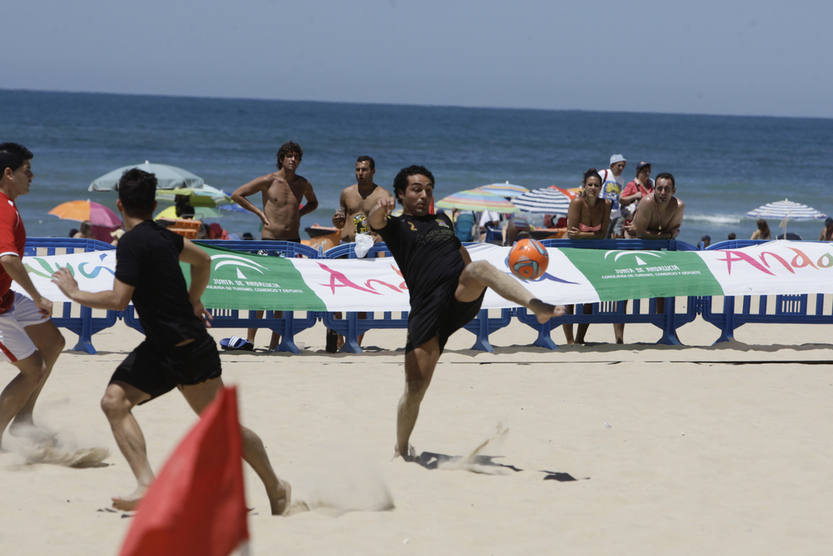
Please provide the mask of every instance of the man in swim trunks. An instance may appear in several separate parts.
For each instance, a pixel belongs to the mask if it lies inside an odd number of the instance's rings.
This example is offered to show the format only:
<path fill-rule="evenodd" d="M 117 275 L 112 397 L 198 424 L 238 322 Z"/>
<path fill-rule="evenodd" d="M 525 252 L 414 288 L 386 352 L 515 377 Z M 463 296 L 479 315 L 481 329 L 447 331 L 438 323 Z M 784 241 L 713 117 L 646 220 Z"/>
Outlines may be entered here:
<path fill-rule="evenodd" d="M 117 444 L 125 457 L 138 482 L 134 493 L 113 499 L 113 507 L 132 511 L 144 495 L 154 478 L 148 459 L 143 434 L 132 412 L 133 408 L 178 387 L 193 410 L 199 414 L 210 404 L 222 387 L 221 366 L 214 339 L 205 331 L 211 317 L 200 300 L 210 278 L 211 262 L 207 253 L 190 241 L 162 227 L 151 219 L 155 206 L 156 176 L 137 169 L 130 169 L 119 181 L 117 206 L 122 216 L 126 230 L 117 247 L 117 260 L 113 289 L 94 293 L 79 290 L 78 284 L 66 268 L 59 269 L 52 278 L 66 296 L 78 303 L 100 309 L 123 310 L 132 299 L 147 337 L 116 369 L 101 401 L 101 406 L 109 422 Z M 264 484 L 273 514 L 283 514 L 288 504 L 290 493 L 289 485 L 276 477 L 260 438 L 252 430 L 242 427 L 243 459 L 251 465 Z M 180 261 L 190 264 L 191 285 L 188 289 L 179 265 Z"/>
<path fill-rule="evenodd" d="M 367 215 L 380 198 L 392 198 L 391 194 L 380 186 L 374 183 L 375 167 L 375 162 L 373 158 L 363 154 L 356 159 L 355 170 L 356 183 L 343 189 L 339 201 L 339 208 L 332 217 L 332 224 L 341 231 L 341 243 L 351 243 L 355 241 L 357 232 L 367 234 L 371 231 L 367 228 Z M 343 337 L 328 329 L 327 346 L 327 351 L 335 351 L 341 348 L 344 342 Z M 360 334 L 357 341 L 361 345 L 364 334 Z M 334 346 L 330 339 L 334 333 L 336 337 Z M 335 314 L 335 319 L 343 318 L 340 312 Z M 359 313 L 358 318 L 366 318 L 366 313 Z"/>
<path fill-rule="evenodd" d="M 32 431 L 34 405 L 43 386 L 65 344 L 65 340 L 51 319 L 53 303 L 42 296 L 32 282 L 22 262 L 26 238 L 24 225 L 15 203 L 18 196 L 28 194 L 33 176 L 31 169 L 32 153 L 20 144 L 3 142 L 0 146 L 0 360 L 6 359 L 17 368 L 19 374 L 0 392 L 0 441 L 7 426 L 11 423 L 11 431 L 20 428 L 21 432 Z M 11 291 L 12 280 L 17 282 L 30 297 Z"/>
<path fill-rule="evenodd" d="M 430 171 L 421 166 L 411 166 L 400 170 L 394 181 L 394 191 L 403 208 L 403 214 L 398 217 L 389 216 L 396 204 L 393 198 L 380 199 L 368 216 L 370 228 L 380 234 L 393 255 L 409 289 L 411 309 L 409 319 L 405 359 L 406 389 L 398 404 L 396 454 L 406 459 L 410 458 L 409 439 L 417 418 L 420 404 L 430 383 L 436 365 L 450 335 L 477 315 L 487 287 L 504 297 L 533 311 L 541 323 L 563 313 L 563 309 L 537 299 L 516 280 L 485 261 L 471 261 L 468 253 L 454 233 L 452 224 L 447 215 L 433 215 L 428 212 L 433 200 L 434 178 Z"/>
<path fill-rule="evenodd" d="M 231 197 L 234 202 L 257 215 L 263 224 L 262 240 L 280 240 L 300 243 L 300 221 L 302 216 L 316 210 L 318 203 L 312 185 L 307 179 L 295 173 L 301 162 L 303 151 L 300 145 L 290 141 L 283 144 L 277 152 L 277 171 L 257 178 L 241 186 L 232 193 Z M 262 201 L 262 210 L 246 198 L 260 192 Z M 273 350 L 279 342 L 280 336 L 273 331 L 268 350 Z M 249 328 L 247 335 L 248 340 L 253 346 L 257 328 Z M 263 312 L 257 311 L 257 318 L 262 318 Z M 304 205 L 300 207 L 301 199 L 307 200 Z"/>

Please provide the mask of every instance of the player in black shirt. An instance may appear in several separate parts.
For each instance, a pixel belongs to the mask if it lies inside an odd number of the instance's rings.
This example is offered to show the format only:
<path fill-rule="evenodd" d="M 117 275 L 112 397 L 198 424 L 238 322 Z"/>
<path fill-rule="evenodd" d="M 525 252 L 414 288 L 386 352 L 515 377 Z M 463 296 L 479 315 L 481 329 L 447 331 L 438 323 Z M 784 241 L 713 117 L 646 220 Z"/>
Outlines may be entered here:
<path fill-rule="evenodd" d="M 389 216 L 396 203 L 392 198 L 380 200 L 368 216 L 369 225 L 381 235 L 394 257 L 409 289 L 411 307 L 405 357 L 406 389 L 398 404 L 396 453 L 407 459 L 411 457 L 409 439 L 417 418 L 420 404 L 430 383 L 436 364 L 450 335 L 470 321 L 478 313 L 487 287 L 492 288 L 496 293 L 533 311 L 542 323 L 562 313 L 563 309 L 537 299 L 516 280 L 508 276 L 486 261 L 472 261 L 454 232 L 452 222 L 444 215 L 432 215 L 428 213 L 433 198 L 434 178 L 430 171 L 421 166 L 411 166 L 401 170 L 396 176 L 393 188 L 404 210 L 400 217 Z"/>
<path fill-rule="evenodd" d="M 83 305 L 100 309 L 123 310 L 132 299 L 147 337 L 115 370 L 101 402 L 117 443 L 137 479 L 137 489 L 129 495 L 113 498 L 113 506 L 122 510 L 133 510 L 155 478 L 148 460 L 143 434 L 132 412 L 133 406 L 146 402 L 178 387 L 191 407 L 199 414 L 208 406 L 222 387 L 220 361 L 214 340 L 206 331 L 211 317 L 200 300 L 210 278 L 210 257 L 198 246 L 152 221 L 157 180 L 154 175 L 132 168 L 120 178 L 118 206 L 127 231 L 118 242 L 116 272 L 112 290 L 93 293 L 79 290 L 78 285 L 66 267 L 55 273 L 53 279 L 67 297 Z M 276 478 L 260 438 L 252 430 L 242 427 L 243 456 L 265 484 L 273 515 L 283 513 L 288 505 L 290 493 L 289 484 Z M 190 264 L 191 285 L 188 289 L 179 265 L 180 261 Z"/>

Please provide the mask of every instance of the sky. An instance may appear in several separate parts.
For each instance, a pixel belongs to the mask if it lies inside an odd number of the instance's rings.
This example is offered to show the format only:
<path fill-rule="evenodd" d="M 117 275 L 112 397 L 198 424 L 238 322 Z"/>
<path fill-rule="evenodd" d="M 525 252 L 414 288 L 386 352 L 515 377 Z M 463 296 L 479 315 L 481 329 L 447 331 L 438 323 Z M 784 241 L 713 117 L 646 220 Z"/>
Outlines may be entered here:
<path fill-rule="evenodd" d="M 277 0 L 141 0 L 27 0 L 5 10 L 0 38 L 1 88 L 350 102 L 586 110 L 821 117 L 833 119 L 833 1 L 703 0 L 697 2 L 582 0 L 571 2 L 527 0 L 504 1 L 370 0 L 288 2 Z"/>

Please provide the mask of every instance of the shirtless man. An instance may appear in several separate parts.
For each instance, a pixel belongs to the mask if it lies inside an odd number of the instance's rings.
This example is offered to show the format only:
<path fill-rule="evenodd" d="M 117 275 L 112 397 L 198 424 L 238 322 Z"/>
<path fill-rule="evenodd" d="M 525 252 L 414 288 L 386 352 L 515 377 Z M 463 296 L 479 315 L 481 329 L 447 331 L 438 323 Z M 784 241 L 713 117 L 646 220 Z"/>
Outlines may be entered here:
<path fill-rule="evenodd" d="M 232 200 L 241 206 L 257 215 L 262 223 L 262 239 L 300 242 L 300 221 L 302 216 L 311 212 L 317 208 L 318 202 L 311 183 L 305 178 L 295 173 L 304 155 L 300 145 L 290 141 L 283 144 L 277 152 L 277 172 L 261 176 L 239 187 L 231 196 Z M 246 197 L 261 192 L 262 209 L 249 201 Z M 276 347 L 280 339 L 279 335 L 273 331 L 269 346 L 270 351 Z M 253 346 L 257 328 L 249 328 L 247 334 L 247 339 Z M 257 311 L 256 318 L 262 318 L 263 312 Z M 299 208 L 302 198 L 306 200 L 305 204 Z"/>
<path fill-rule="evenodd" d="M 669 173 L 661 173 L 656 177 L 654 193 L 640 202 L 631 225 L 628 231 L 631 236 L 641 239 L 673 239 L 678 235 L 683 219 L 684 205 L 682 201 L 675 197 L 676 190 L 674 176 Z"/>
<path fill-rule="evenodd" d="M 684 206 L 683 202 L 674 196 L 676 191 L 674 178 L 672 174 L 666 172 L 658 175 L 655 180 L 655 186 L 653 194 L 641 200 L 638 206 L 632 222 L 627 231 L 630 237 L 649 240 L 662 239 L 673 239 L 678 235 L 683 219 Z M 658 298 L 656 302 L 656 310 L 659 314 L 664 312 L 664 299 Z M 620 323 L 620 327 L 617 331 L 617 335 L 623 330 L 624 324 Z M 621 337 L 617 336 L 617 343 L 622 343 Z"/>
<path fill-rule="evenodd" d="M 405 351 L 405 371 L 406 387 L 398 406 L 395 454 L 408 460 L 413 457 L 409 440 L 418 415 L 421 402 L 431 381 L 436 365 L 450 335 L 473 319 L 479 311 L 487 286 L 503 297 L 531 310 L 542 323 L 563 314 L 563 307 L 556 307 L 535 297 L 515 279 L 483 260 L 473 261 L 454 233 L 452 224 L 447 215 L 428 214 L 433 200 L 434 178 L 430 171 L 420 165 L 401 169 L 394 180 L 394 189 L 404 211 L 400 217 L 389 216 L 396 204 L 392 197 L 380 199 L 368 215 L 369 226 L 381 235 L 394 257 L 408 287 L 411 307 Z"/>
<path fill-rule="evenodd" d="M 354 218 L 360 215 L 366 219 L 367 215 L 379 200 L 383 198 L 393 198 L 390 193 L 374 183 L 375 165 L 373 158 L 364 155 L 358 157 L 355 166 L 355 174 L 357 183 L 343 189 L 339 202 L 339 208 L 332 218 L 333 226 L 341 230 L 341 243 L 349 243 L 355 241 L 356 229 Z"/>
<path fill-rule="evenodd" d="M 211 261 L 207 253 L 190 241 L 164 228 L 151 219 L 155 208 L 156 176 L 138 169 L 130 169 L 119 180 L 117 206 L 122 216 L 126 231 L 117 246 L 115 275 L 112 290 L 95 292 L 82 291 L 67 268 L 60 268 L 52 278 L 64 294 L 75 302 L 97 309 L 123 310 L 132 299 L 138 312 L 146 337 L 115 370 L 101 400 L 101 407 L 107 418 L 117 444 L 137 480 L 137 487 L 130 495 L 113 497 L 113 507 L 122 510 L 134 510 L 155 478 L 148 459 L 144 435 L 131 409 L 177 388 L 198 415 L 211 403 L 222 387 L 221 364 L 214 340 L 207 332 L 211 317 L 200 300 L 210 279 Z M 272 514 L 283 514 L 289 502 L 290 486 L 275 475 L 261 440 L 253 431 L 241 426 L 243 457 L 253 468 L 266 488 Z M 179 262 L 189 263 L 191 282 L 187 288 Z"/>
<path fill-rule="evenodd" d="M 357 233 L 370 233 L 367 223 L 367 215 L 380 199 L 393 198 L 390 193 L 374 183 L 375 167 L 375 162 L 373 158 L 363 154 L 357 158 L 355 168 L 355 175 L 357 183 L 343 189 L 339 202 L 339 208 L 332 217 L 333 226 L 341 230 L 341 243 L 348 243 L 354 242 Z M 344 343 L 344 337 L 328 329 L 326 345 L 328 351 L 333 352 L 341 348 Z M 341 319 L 343 314 L 339 312 L 334 314 L 335 318 Z M 364 334 L 360 334 L 358 338 L 359 346 L 363 340 Z M 358 318 L 366 318 L 366 313 L 359 313 Z M 377 235 L 373 234 L 374 240 L 378 239 Z M 357 230 L 357 222 L 360 229 Z"/>
<path fill-rule="evenodd" d="M 304 155 L 300 145 L 290 141 L 282 145 L 277 153 L 277 171 L 257 178 L 239 187 L 231 196 L 232 200 L 241 206 L 257 215 L 263 224 L 262 239 L 300 242 L 300 220 L 302 216 L 316 210 L 318 203 L 312 185 L 307 179 L 295 173 Z M 262 198 L 262 210 L 246 198 L 259 192 Z M 299 208 L 302 198 L 306 199 L 306 203 Z"/>

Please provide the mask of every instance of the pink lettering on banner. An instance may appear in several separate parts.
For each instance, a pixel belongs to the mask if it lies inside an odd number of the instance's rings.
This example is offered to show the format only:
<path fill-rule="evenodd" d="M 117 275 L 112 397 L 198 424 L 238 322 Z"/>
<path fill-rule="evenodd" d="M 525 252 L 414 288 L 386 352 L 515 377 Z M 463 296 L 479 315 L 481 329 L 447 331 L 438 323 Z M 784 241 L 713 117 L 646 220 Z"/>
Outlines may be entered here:
<path fill-rule="evenodd" d="M 811 268 L 816 270 L 830 268 L 833 264 L 833 254 L 829 253 L 823 253 L 814 264 L 811 257 L 798 248 L 789 247 L 795 254 L 792 260 L 788 262 L 785 258 L 778 254 L 768 251 L 761 252 L 758 257 L 760 262 L 753 257 L 741 251 L 727 250 L 723 252 L 724 258 L 717 260 L 727 262 L 727 272 L 731 275 L 733 263 L 745 263 L 766 274 L 775 275 L 769 269 L 771 265 L 769 261 L 773 259 L 779 263 L 789 272 L 795 274 L 796 269 Z"/>
<path fill-rule="evenodd" d="M 795 273 L 794 269 L 792 268 L 786 260 L 779 255 L 771 252 L 762 252 L 760 256 L 761 262 L 769 268 L 769 263 L 767 263 L 765 256 L 769 255 L 769 256 L 773 257 L 785 267 L 785 269 L 792 273 Z"/>
<path fill-rule="evenodd" d="M 334 295 L 336 287 L 346 287 L 373 294 L 382 295 L 378 292 L 361 286 L 355 283 L 348 278 L 342 272 L 334 270 L 327 266 L 321 263 L 317 263 L 320 267 L 330 273 L 330 280 L 328 284 L 319 284 L 323 286 L 329 286 Z"/>
<path fill-rule="evenodd" d="M 768 270 L 752 257 L 740 251 L 728 250 L 723 252 L 725 258 L 717 260 L 727 262 L 727 271 L 730 275 L 732 271 L 732 263 L 744 262 L 752 266 L 765 274 L 774 275 L 773 273 Z"/>

